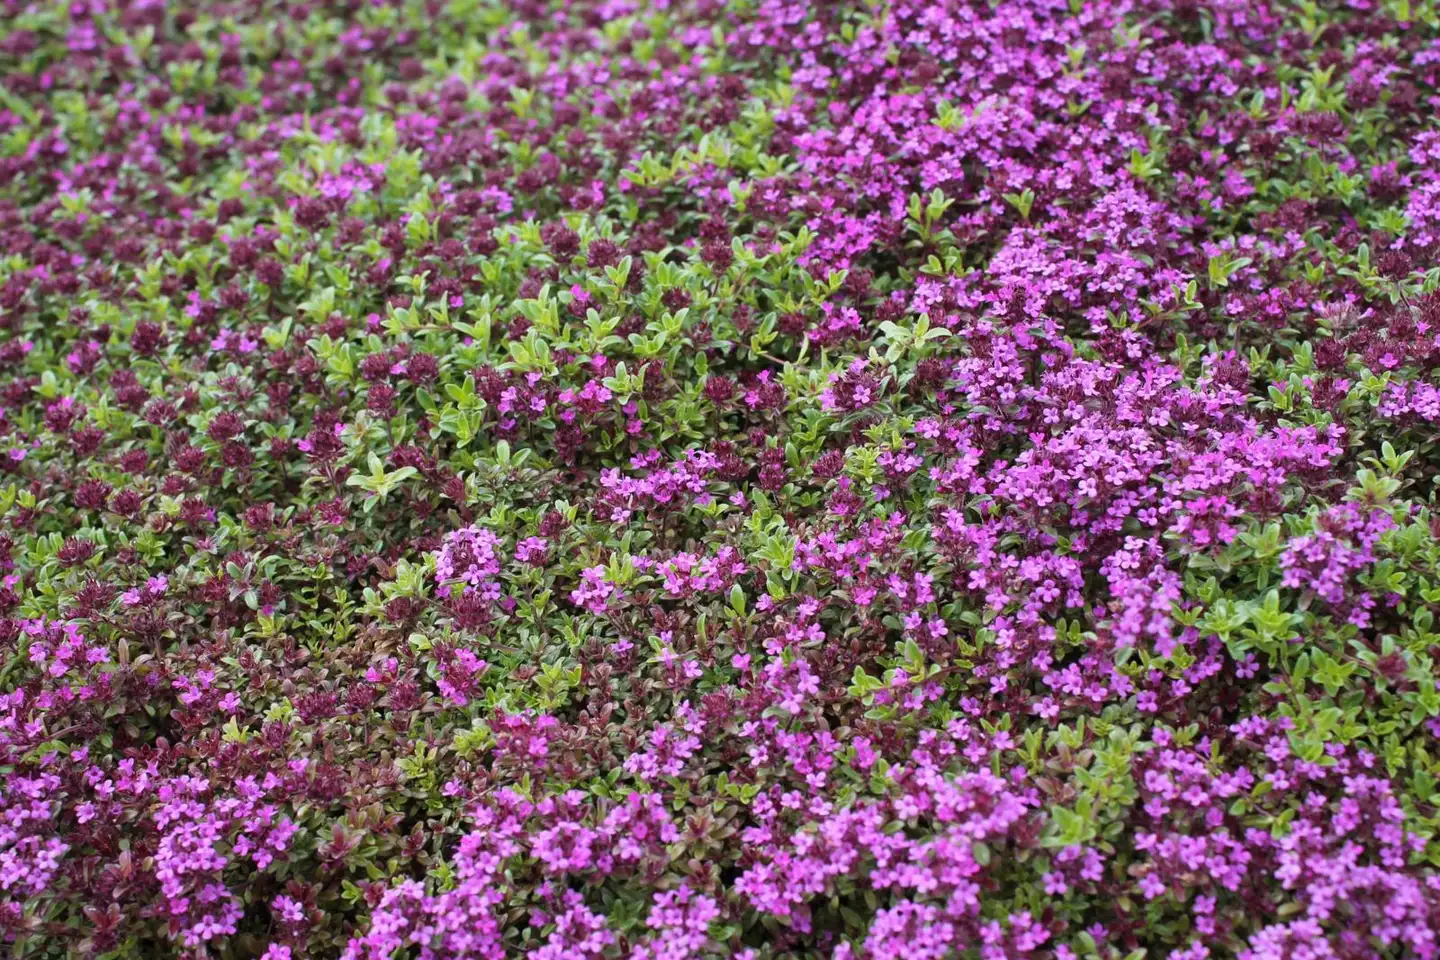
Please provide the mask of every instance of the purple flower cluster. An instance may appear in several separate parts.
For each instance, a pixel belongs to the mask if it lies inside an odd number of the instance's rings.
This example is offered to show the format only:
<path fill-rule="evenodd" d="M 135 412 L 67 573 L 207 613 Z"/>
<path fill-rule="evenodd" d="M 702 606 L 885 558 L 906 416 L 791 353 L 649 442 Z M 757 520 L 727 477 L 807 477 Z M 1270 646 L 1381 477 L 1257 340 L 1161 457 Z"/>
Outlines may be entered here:
<path fill-rule="evenodd" d="M 697 0 L 222 0 L 206 3 L 0 1 L 0 902 L 0 944 L 17 958 L 321 960 L 1440 960 L 1440 165 L 1440 13 L 1429 0 L 878 0 L 862 4 Z"/>

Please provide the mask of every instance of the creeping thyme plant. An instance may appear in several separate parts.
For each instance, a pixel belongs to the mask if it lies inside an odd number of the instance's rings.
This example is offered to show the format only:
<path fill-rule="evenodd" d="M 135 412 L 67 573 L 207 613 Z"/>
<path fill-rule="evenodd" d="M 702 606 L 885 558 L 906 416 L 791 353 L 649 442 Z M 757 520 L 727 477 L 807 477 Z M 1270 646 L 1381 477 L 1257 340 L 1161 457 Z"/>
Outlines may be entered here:
<path fill-rule="evenodd" d="M 283 0 L 0 0 L 0 949 L 12 957 L 221 960 L 1361 960 L 1440 956 L 1440 3 L 1429 0 Z"/>

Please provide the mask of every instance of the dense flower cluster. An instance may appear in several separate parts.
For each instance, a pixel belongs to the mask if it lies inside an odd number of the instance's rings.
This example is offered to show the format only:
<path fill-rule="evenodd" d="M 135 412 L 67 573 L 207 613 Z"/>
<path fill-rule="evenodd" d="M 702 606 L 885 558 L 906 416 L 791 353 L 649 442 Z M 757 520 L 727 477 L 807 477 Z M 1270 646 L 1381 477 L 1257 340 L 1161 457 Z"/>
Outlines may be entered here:
<path fill-rule="evenodd" d="M 11 957 L 223 960 L 1440 960 L 1440 102 L 1440 9 L 1431 0 L 871 0 L 220 0 L 214 3 L 0 0 L 0 943 Z"/>

